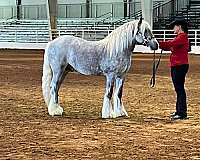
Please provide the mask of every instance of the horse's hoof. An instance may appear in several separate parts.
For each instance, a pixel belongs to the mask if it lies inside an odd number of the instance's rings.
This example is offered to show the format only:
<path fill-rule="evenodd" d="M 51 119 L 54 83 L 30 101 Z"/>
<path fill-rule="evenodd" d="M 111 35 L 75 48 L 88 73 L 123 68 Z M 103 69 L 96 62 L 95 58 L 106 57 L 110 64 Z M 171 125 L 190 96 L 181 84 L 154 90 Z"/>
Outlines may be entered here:
<path fill-rule="evenodd" d="M 104 119 L 115 118 L 117 118 L 113 116 L 115 116 L 113 112 L 109 114 L 102 114 L 102 118 Z"/>
<path fill-rule="evenodd" d="M 117 118 L 119 116 L 114 112 L 109 116 L 112 118 Z"/>
<path fill-rule="evenodd" d="M 111 117 L 108 115 L 103 115 L 102 113 L 102 119 L 107 119 Z"/>
<path fill-rule="evenodd" d="M 53 116 L 51 117 L 56 116 L 62 116 L 63 112 L 63 108 L 59 106 L 58 106 L 53 110 L 49 110 L 48 113 L 49 111 L 49 115 Z"/>

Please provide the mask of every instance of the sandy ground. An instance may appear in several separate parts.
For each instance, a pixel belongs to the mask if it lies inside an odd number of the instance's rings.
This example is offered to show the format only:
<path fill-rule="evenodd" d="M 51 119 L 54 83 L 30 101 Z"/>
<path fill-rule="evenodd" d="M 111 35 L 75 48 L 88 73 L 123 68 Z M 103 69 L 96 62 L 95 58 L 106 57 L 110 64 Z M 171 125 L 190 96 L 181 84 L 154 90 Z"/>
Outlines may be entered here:
<path fill-rule="evenodd" d="M 168 65 L 168 56 L 163 56 L 159 69 L 155 88 L 150 88 L 149 83 L 151 72 L 152 55 L 143 55 L 141 54 L 133 55 L 133 64 L 127 76 L 125 84 L 123 97 L 124 105 L 129 115 L 129 118 L 106 119 L 101 119 L 101 110 L 103 97 L 105 88 L 105 78 L 96 76 L 86 76 L 75 73 L 69 73 L 64 81 L 59 94 L 61 104 L 64 108 L 64 115 L 61 117 L 53 117 L 49 116 L 41 94 L 41 81 L 43 57 L 43 51 L 13 50 L 0 50 L 0 155 L 0 159 L 23 159 L 27 160 L 32 159 L 60 159 L 67 160 L 78 159 L 82 160 L 91 159 L 114 159 L 118 160 L 135 159 L 191 159 L 195 160 L 200 159 L 200 75 L 200 55 L 190 55 L 190 69 L 186 81 L 186 88 L 188 99 L 188 120 L 170 121 L 169 114 L 175 110 L 175 93 L 171 82 Z"/>

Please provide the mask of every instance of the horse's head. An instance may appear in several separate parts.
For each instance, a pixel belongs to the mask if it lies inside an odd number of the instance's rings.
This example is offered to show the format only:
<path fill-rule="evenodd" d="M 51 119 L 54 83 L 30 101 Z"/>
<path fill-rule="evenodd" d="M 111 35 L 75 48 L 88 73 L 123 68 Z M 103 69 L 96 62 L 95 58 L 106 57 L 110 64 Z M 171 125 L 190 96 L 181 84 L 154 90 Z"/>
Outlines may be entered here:
<path fill-rule="evenodd" d="M 157 50 L 158 48 L 158 43 L 153 34 L 149 24 L 145 21 L 144 20 L 143 22 L 141 17 L 137 25 L 137 29 L 135 33 L 136 33 L 135 35 L 135 39 L 138 44 L 142 44 L 147 46 L 151 46 L 149 47 L 153 50 Z"/>

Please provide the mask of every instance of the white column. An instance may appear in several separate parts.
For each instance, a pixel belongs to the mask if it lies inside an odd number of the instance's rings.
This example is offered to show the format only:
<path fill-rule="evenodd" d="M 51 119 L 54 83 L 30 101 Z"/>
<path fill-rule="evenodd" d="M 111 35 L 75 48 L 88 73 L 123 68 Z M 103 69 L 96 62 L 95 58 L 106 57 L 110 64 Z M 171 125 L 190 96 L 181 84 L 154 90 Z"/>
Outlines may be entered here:
<path fill-rule="evenodd" d="M 50 40 L 52 40 L 56 38 L 57 36 L 57 0 L 47 0 L 47 15 L 49 26 L 49 30 Z"/>
<path fill-rule="evenodd" d="M 142 16 L 144 19 L 144 20 L 148 22 L 153 29 L 153 0 L 141 0 L 141 6 L 142 12 Z"/>

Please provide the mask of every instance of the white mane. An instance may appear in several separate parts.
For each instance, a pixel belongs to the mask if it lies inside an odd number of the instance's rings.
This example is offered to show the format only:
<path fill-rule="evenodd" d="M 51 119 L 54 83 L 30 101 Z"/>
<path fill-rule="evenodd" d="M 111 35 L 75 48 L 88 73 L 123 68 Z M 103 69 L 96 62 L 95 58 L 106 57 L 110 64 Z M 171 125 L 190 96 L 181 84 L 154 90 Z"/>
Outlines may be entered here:
<path fill-rule="evenodd" d="M 136 20 L 126 23 L 112 31 L 106 38 L 102 40 L 105 45 L 108 52 L 109 54 L 110 52 L 110 57 L 112 57 L 112 55 L 116 55 L 124 51 L 124 49 L 127 49 L 132 42 L 134 37 L 136 36 L 138 25 L 139 20 Z M 142 21 L 142 22 L 140 29 L 141 33 L 142 31 L 142 35 L 144 35 L 144 32 L 146 27 L 150 28 L 149 24 L 145 21 Z"/>

